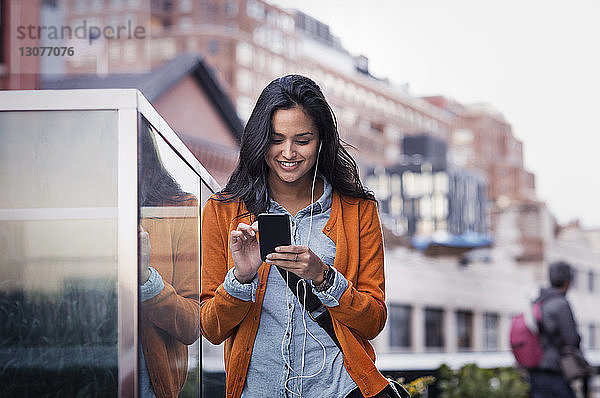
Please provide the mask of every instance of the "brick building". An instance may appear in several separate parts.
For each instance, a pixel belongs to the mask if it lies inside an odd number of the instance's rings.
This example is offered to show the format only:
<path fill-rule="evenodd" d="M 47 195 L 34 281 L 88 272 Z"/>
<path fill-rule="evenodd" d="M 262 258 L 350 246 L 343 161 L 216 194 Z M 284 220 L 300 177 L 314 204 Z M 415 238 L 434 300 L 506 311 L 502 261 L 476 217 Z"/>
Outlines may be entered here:
<path fill-rule="evenodd" d="M 26 56 L 28 47 L 32 48 L 40 45 L 40 41 L 36 34 L 29 35 L 27 30 L 19 29 L 19 27 L 39 26 L 42 1 L 30 1 L 0 0 L 0 89 L 8 89 L 13 90 L 38 88 L 38 76 L 40 65 L 40 57 Z"/>
<path fill-rule="evenodd" d="M 340 45 L 340 41 L 330 33 L 328 26 L 305 14 L 295 11 L 287 11 L 261 0 L 187 0 L 176 2 L 169 0 L 157 0 L 152 2 L 149 26 L 151 40 L 144 46 L 126 49 L 116 42 L 108 43 L 108 73 L 121 71 L 128 66 L 123 57 L 134 57 L 142 64 L 147 62 L 154 67 L 178 54 L 189 52 L 202 54 L 208 63 L 214 67 L 221 84 L 230 96 L 241 118 L 245 120 L 249 115 L 259 93 L 273 78 L 290 73 L 301 73 L 311 77 L 322 87 L 337 116 L 342 138 L 361 150 L 354 153 L 361 165 L 393 165 L 401 151 L 401 140 L 404 135 L 426 131 L 445 139 L 450 131 L 453 120 L 447 113 L 424 100 L 410 95 L 406 90 L 369 74 L 367 57 L 351 55 Z M 136 11 L 128 6 L 133 1 L 109 2 L 107 9 L 98 10 L 90 2 L 68 0 L 72 6 L 66 8 L 66 23 L 75 23 L 85 16 L 97 22 L 127 24 L 133 20 L 136 24 L 143 24 L 147 10 Z M 89 63 L 69 64 L 68 73 L 92 73 L 98 68 L 91 57 Z"/>

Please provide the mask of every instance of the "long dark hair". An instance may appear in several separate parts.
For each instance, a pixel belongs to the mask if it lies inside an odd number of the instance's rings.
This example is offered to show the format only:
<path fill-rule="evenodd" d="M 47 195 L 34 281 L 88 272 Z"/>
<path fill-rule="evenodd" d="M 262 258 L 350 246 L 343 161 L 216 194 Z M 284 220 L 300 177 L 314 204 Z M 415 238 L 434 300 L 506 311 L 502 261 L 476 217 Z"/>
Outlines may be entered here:
<path fill-rule="evenodd" d="M 138 164 L 138 199 L 141 206 L 160 206 L 177 204 L 185 201 L 190 198 L 190 194 L 183 191 L 180 186 L 166 169 L 159 157 L 157 146 L 154 140 L 152 128 L 148 122 L 143 118 L 141 118 L 138 134 L 139 145 Z"/>
<path fill-rule="evenodd" d="M 357 164 L 344 147 L 339 135 L 335 116 L 318 85 L 309 78 L 299 75 L 287 75 L 274 80 L 266 86 L 260 95 L 243 132 L 238 163 L 224 188 L 217 196 L 218 200 L 225 201 L 242 200 L 249 212 L 255 215 L 266 211 L 268 206 L 267 185 L 268 167 L 265 160 L 265 155 L 269 148 L 273 131 L 272 118 L 276 110 L 293 108 L 299 106 L 311 118 L 318 130 L 321 148 L 318 170 L 330 183 L 335 191 L 342 195 L 375 200 L 373 193 L 365 189 L 360 181 Z"/>

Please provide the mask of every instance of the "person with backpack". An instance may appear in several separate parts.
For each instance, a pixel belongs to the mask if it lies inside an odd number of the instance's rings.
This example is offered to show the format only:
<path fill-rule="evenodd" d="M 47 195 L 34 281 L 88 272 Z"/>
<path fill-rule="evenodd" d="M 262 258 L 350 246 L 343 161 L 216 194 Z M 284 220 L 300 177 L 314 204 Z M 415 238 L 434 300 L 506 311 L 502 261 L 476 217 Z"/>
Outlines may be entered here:
<path fill-rule="evenodd" d="M 572 267 L 563 260 L 549 264 L 549 275 L 550 287 L 541 289 L 539 298 L 535 302 L 542 302 L 541 309 L 540 337 L 543 354 L 539 364 L 535 367 L 528 369 L 529 373 L 531 389 L 530 398 L 576 398 L 568 380 L 562 374 L 560 363 L 561 352 L 568 346 L 578 348 L 581 340 L 571 308 L 565 296 L 570 286 L 573 274 Z"/>

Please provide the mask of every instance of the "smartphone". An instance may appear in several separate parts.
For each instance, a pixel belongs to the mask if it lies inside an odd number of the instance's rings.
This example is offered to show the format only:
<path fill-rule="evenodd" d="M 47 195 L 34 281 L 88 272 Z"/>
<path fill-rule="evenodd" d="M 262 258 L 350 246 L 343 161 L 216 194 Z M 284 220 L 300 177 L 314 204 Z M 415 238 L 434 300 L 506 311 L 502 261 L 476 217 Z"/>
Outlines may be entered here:
<path fill-rule="evenodd" d="M 291 234 L 289 216 L 288 214 L 280 214 L 262 213 L 258 215 L 259 242 L 261 259 L 265 262 L 267 254 L 274 253 L 276 247 L 281 246 L 291 245 Z"/>

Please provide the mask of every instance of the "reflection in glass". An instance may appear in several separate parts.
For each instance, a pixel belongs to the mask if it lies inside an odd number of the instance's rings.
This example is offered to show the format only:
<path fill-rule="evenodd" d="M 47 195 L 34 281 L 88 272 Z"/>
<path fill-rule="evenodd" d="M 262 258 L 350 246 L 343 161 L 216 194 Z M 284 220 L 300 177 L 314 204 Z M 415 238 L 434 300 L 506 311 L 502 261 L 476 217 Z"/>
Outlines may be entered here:
<path fill-rule="evenodd" d="M 202 391 L 202 397 L 225 397 L 225 373 L 224 360 L 223 345 L 214 345 L 204 338 L 202 340 L 202 377 L 201 381 Z M 201 208 L 205 205 L 210 196 L 214 192 L 207 186 L 202 183 L 201 190 L 201 197 L 202 195 Z"/>
<path fill-rule="evenodd" d="M 98 397 L 117 396 L 118 388 L 117 230 L 117 111 L 27 111 L 23 112 L 0 112 L 0 245 L 0 391 L 2 396 L 40 396 L 69 397 L 73 396 Z"/>
<path fill-rule="evenodd" d="M 139 131 L 138 190 L 140 209 L 139 238 L 139 274 L 140 292 L 139 331 L 140 351 L 138 379 L 141 397 L 178 395 L 182 397 L 199 395 L 198 388 L 200 367 L 199 342 L 199 214 L 200 178 L 171 148 L 157 132 L 153 130 L 145 119 L 141 118 Z"/>

